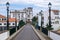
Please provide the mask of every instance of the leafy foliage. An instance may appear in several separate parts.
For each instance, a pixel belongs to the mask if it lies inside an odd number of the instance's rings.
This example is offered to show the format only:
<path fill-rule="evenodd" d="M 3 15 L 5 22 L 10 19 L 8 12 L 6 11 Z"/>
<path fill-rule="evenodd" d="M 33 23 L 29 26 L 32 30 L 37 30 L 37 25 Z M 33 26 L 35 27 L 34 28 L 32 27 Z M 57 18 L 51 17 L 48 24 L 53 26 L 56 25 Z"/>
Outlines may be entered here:
<path fill-rule="evenodd" d="M 23 26 L 24 24 L 25 26 L 25 22 L 23 20 L 19 21 L 19 23 L 17 29 L 17 30 Z M 16 27 L 15 27 L 11 29 L 10 30 L 10 35 L 11 35 L 16 32 Z"/>
<path fill-rule="evenodd" d="M 47 25 L 46 29 L 49 30 L 53 30 L 52 26 L 49 26 L 47 23 L 46 27 Z"/>
<path fill-rule="evenodd" d="M 37 19 L 37 17 L 33 17 L 32 20 L 32 21 L 37 22 L 38 17 Z"/>
<path fill-rule="evenodd" d="M 21 22 L 20 20 L 18 26 L 21 27 L 26 24 L 25 23 L 22 19 Z"/>
<path fill-rule="evenodd" d="M 32 19 L 32 25 L 34 25 L 35 26 L 37 22 L 38 18 L 34 16 Z"/>

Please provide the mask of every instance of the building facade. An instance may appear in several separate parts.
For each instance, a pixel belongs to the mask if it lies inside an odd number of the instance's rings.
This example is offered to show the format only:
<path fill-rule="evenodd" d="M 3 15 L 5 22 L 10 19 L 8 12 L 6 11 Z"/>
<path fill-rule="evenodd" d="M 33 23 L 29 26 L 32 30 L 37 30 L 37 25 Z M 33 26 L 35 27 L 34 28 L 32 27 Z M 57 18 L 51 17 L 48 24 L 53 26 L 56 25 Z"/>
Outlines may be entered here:
<path fill-rule="evenodd" d="M 60 11 L 58 10 L 51 10 L 51 23 L 52 27 L 54 30 L 58 30 L 60 27 Z M 44 20 L 44 27 L 46 27 L 47 23 L 48 25 L 49 19 L 49 13 L 50 12 L 47 11 L 43 12 Z"/>
<path fill-rule="evenodd" d="M 0 15 L 0 30 L 1 32 L 3 28 L 4 30 L 7 29 L 6 26 L 6 17 L 2 15 Z"/>
<path fill-rule="evenodd" d="M 0 31 L 8 30 L 7 29 L 7 17 L 2 15 L 0 15 Z M 15 23 L 16 19 L 14 18 L 9 18 L 9 29 L 14 28 L 15 27 Z M 17 26 L 18 24 L 18 19 L 17 21 Z"/>
<path fill-rule="evenodd" d="M 23 20 L 25 22 L 29 20 L 30 22 L 33 16 L 33 11 L 32 7 L 29 7 L 21 10 L 10 10 L 9 19 L 9 28 L 14 28 L 16 25 L 15 24 L 17 20 L 17 27 L 19 22 L 21 20 Z M 7 17 L 2 15 L 0 15 L 0 31 L 5 30 L 7 30 Z"/>
<path fill-rule="evenodd" d="M 26 21 L 30 20 L 31 21 L 33 15 L 33 11 L 32 7 L 30 7 L 20 10 L 11 10 L 10 13 L 10 17 L 13 18 L 17 18 L 18 20 L 22 20 L 26 22 Z"/>

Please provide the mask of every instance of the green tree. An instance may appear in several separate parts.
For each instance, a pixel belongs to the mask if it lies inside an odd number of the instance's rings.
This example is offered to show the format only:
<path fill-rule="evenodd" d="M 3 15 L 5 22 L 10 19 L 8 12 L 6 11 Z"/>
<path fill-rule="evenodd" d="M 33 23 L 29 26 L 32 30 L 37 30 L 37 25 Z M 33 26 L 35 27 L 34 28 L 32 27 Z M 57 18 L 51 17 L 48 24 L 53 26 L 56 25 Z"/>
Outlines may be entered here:
<path fill-rule="evenodd" d="M 37 20 L 38 18 L 34 16 L 32 19 L 32 21 L 37 22 Z"/>
<path fill-rule="evenodd" d="M 34 16 L 32 19 L 32 24 L 35 26 L 37 22 L 38 18 Z"/>
<path fill-rule="evenodd" d="M 21 22 L 20 20 L 18 26 L 21 28 L 24 24 L 25 26 L 25 23 L 22 19 Z"/>

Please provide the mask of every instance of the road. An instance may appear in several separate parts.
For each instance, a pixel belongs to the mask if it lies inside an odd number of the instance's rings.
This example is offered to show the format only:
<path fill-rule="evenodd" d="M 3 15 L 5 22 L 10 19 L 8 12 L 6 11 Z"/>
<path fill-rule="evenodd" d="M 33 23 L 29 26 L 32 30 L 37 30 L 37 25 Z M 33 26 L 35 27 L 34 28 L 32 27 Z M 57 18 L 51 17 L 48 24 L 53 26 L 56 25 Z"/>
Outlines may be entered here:
<path fill-rule="evenodd" d="M 40 40 L 33 30 L 31 25 L 29 24 L 28 24 L 24 26 L 23 30 L 19 33 L 18 34 L 17 36 L 12 39 L 13 40 Z"/>

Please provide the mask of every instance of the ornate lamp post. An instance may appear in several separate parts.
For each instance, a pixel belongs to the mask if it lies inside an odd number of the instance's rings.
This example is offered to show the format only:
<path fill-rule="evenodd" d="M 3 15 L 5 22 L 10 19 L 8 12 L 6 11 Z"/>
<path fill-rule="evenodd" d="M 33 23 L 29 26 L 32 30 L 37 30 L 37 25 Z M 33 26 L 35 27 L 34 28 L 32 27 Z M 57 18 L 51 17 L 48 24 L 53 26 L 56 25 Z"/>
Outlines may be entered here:
<path fill-rule="evenodd" d="M 6 3 L 7 11 L 7 30 L 9 30 L 9 4 L 10 6 L 9 2 Z"/>
<path fill-rule="evenodd" d="M 42 15 L 42 9 L 40 13 L 39 11 L 39 15 L 41 16 L 41 22 L 40 31 L 42 31 L 42 26 L 43 22 L 42 17 L 43 13 Z"/>
<path fill-rule="evenodd" d="M 48 6 L 49 8 L 49 25 L 51 28 L 51 8 L 52 4 L 49 2 Z"/>

